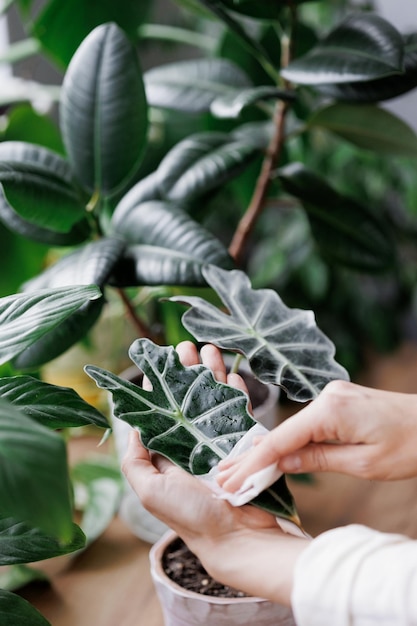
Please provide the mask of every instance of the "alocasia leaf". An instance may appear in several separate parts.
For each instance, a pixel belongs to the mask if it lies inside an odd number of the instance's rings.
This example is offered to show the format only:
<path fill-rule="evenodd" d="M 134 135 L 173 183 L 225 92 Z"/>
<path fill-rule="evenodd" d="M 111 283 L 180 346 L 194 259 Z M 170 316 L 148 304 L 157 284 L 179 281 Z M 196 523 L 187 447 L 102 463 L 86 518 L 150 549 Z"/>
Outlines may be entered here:
<path fill-rule="evenodd" d="M 269 289 L 253 290 L 248 277 L 244 272 L 236 270 L 226 271 L 212 265 L 203 268 L 203 274 L 209 284 L 218 294 L 229 312 L 225 313 L 202 298 L 191 296 L 175 296 L 170 300 L 187 303 L 193 307 L 183 315 L 183 325 L 199 341 L 212 343 L 221 348 L 245 354 L 254 373 L 263 382 L 279 385 L 284 388 L 290 399 L 303 402 L 313 399 L 331 379 L 348 379 L 347 371 L 334 360 L 335 348 L 333 344 L 316 325 L 313 312 L 288 308 L 275 291 Z"/>
<path fill-rule="evenodd" d="M 99 387 L 113 392 L 114 416 L 127 422 L 140 431 L 143 444 L 149 449 L 157 452 L 172 460 L 176 464 L 194 475 L 201 475 L 206 473 L 231 451 L 234 446 L 255 423 L 248 411 L 248 397 L 244 392 L 216 381 L 211 370 L 203 365 L 185 367 L 180 363 L 178 355 L 172 347 L 160 347 L 146 339 L 138 339 L 131 345 L 129 352 L 130 357 L 148 378 L 153 386 L 151 391 L 143 389 L 128 381 L 119 378 L 113 374 L 96 366 L 89 365 L 84 369 L 90 377 L 94 379 Z M 298 519 L 292 499 L 282 476 L 277 482 L 254 499 L 251 503 L 296 523 Z"/>

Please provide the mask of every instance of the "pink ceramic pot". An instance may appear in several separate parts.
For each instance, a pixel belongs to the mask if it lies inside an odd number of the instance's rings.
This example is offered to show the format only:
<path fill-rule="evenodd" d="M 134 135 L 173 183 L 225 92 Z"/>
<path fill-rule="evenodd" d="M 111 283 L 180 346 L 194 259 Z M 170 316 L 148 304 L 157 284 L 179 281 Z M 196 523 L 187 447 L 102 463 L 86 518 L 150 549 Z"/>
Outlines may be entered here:
<path fill-rule="evenodd" d="M 255 597 L 229 598 L 218 598 L 187 591 L 168 578 L 162 567 L 162 556 L 167 546 L 178 536 L 170 530 L 153 546 L 150 552 L 151 572 L 156 589 L 163 611 L 165 626 L 234 626 L 238 625 L 247 626 L 295 626 L 292 611 L 286 607 Z"/>

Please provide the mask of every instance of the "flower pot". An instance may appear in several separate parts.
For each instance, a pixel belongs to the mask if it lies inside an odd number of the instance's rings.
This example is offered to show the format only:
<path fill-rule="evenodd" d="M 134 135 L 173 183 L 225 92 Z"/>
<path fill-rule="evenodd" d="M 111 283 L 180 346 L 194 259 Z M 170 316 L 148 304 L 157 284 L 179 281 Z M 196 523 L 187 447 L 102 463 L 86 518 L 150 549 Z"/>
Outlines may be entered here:
<path fill-rule="evenodd" d="M 234 625 L 251 626 L 295 626 L 294 620 L 291 609 L 260 598 L 250 596 L 229 598 L 214 597 L 186 590 L 170 579 L 166 574 L 162 565 L 162 559 L 165 551 L 177 536 L 174 532 L 170 531 L 155 543 L 150 552 L 151 573 L 163 613 L 165 626 L 230 626 Z"/>
<path fill-rule="evenodd" d="M 125 480 L 125 491 L 122 498 L 119 510 L 119 516 L 135 536 L 150 543 L 155 543 L 169 528 L 152 515 L 144 508 L 126 479 Z M 254 405 L 253 410 L 254 418 L 262 423 L 266 428 L 270 429 L 277 425 L 279 388 L 273 385 L 265 385 L 254 379 L 248 366 L 243 363 L 239 372 L 244 376 L 248 376 L 247 383 L 250 391 L 252 384 L 259 385 L 262 393 L 262 404 Z M 124 458 L 128 443 L 128 438 L 131 427 L 125 422 L 116 418 L 112 418 L 112 426 L 117 455 L 120 462 Z M 136 366 L 132 366 L 120 374 L 121 377 L 141 385 L 141 375 Z M 227 366 L 229 362 L 227 355 L 225 361 Z M 249 376 L 253 379 L 251 383 Z"/>

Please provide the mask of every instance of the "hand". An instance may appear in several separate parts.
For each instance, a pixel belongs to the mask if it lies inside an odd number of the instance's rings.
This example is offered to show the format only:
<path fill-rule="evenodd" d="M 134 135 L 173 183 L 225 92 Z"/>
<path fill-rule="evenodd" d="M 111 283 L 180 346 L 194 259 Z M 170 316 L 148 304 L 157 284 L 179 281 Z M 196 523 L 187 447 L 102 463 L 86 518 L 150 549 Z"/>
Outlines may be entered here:
<path fill-rule="evenodd" d="M 252 594 L 289 605 L 292 586 L 293 571 L 297 557 L 309 541 L 283 534 L 279 528 L 274 517 L 266 512 L 249 505 L 237 508 L 222 500 L 216 499 L 207 486 L 160 455 L 151 455 L 141 444 L 137 433 L 132 431 L 128 450 L 122 465 L 123 471 L 145 507 L 179 534 L 189 547 L 199 558 L 210 574 L 219 581 Z M 221 353 L 212 346 L 205 346 L 201 352 L 201 358 L 206 365 L 212 368 L 218 380 L 235 384 L 244 389 L 243 381 L 236 374 L 227 377 Z M 189 341 L 178 345 L 177 350 L 184 365 L 191 365 L 199 361 L 197 350 Z M 279 560 L 280 567 L 275 566 Z"/>
<path fill-rule="evenodd" d="M 232 493 L 239 488 L 248 475 L 276 462 L 282 471 L 290 473 L 325 471 L 339 472 L 367 479 L 388 480 L 404 479 L 417 475 L 417 395 L 376 390 L 344 381 L 335 381 L 328 384 L 318 398 L 266 435 L 252 450 L 232 461 L 224 460 L 219 465 L 221 471 L 217 482 Z"/>

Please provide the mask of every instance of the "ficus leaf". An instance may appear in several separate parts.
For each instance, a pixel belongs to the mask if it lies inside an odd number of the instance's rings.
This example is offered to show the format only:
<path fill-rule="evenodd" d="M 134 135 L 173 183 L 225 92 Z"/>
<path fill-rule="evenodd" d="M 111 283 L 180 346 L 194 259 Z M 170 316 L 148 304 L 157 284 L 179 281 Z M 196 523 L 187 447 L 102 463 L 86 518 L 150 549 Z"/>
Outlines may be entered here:
<path fill-rule="evenodd" d="M 245 355 L 253 372 L 261 381 L 281 386 L 292 400 L 303 402 L 314 399 L 331 379 L 348 379 L 347 371 L 334 360 L 335 348 L 333 344 L 316 325 L 313 312 L 287 308 L 275 291 L 269 289 L 253 290 L 247 274 L 237 270 L 227 271 L 214 266 L 208 266 L 203 269 L 203 276 L 220 297 L 228 312 L 224 312 L 201 298 L 193 296 L 174 296 L 169 300 L 187 303 L 192 307 L 183 316 L 183 326 L 199 341 L 212 343 L 221 348 Z"/>
<path fill-rule="evenodd" d="M 290 101 L 294 99 L 294 93 L 271 86 L 261 86 L 243 90 L 237 90 L 225 96 L 221 96 L 215 99 L 211 104 L 210 109 L 213 115 L 219 118 L 233 118 L 238 117 L 243 110 L 247 107 L 262 101 L 271 100 L 279 100 Z"/>
<path fill-rule="evenodd" d="M 30 626 L 51 626 L 51 624 L 26 600 L 20 596 L 5 590 L 0 589 L 0 623 L 4 626 L 15 626 L 18 624 L 30 624 Z"/>
<path fill-rule="evenodd" d="M 159 452 L 190 473 L 197 475 L 206 474 L 220 459 L 224 458 L 255 422 L 248 412 L 248 398 L 244 392 L 216 381 L 211 370 L 202 365 L 185 367 L 180 363 L 178 355 L 172 347 L 160 347 L 145 338 L 133 342 L 129 352 L 131 358 L 152 383 L 152 391 L 145 390 L 98 367 L 89 365 L 84 370 L 95 380 L 98 386 L 112 392 L 115 416 L 127 422 L 140 431 L 142 442 L 151 450 Z M 283 478 L 251 502 L 287 519 L 297 519 L 294 505 Z"/>
<path fill-rule="evenodd" d="M 357 13 L 349 16 L 331 32 L 316 46 L 305 55 L 291 62 L 281 73 L 284 78 L 294 83 L 311 85 L 345 83 L 355 81 L 367 81 L 385 76 L 402 73 L 404 68 L 403 64 L 404 48 L 402 36 L 391 24 L 378 15 L 370 13 Z"/>

